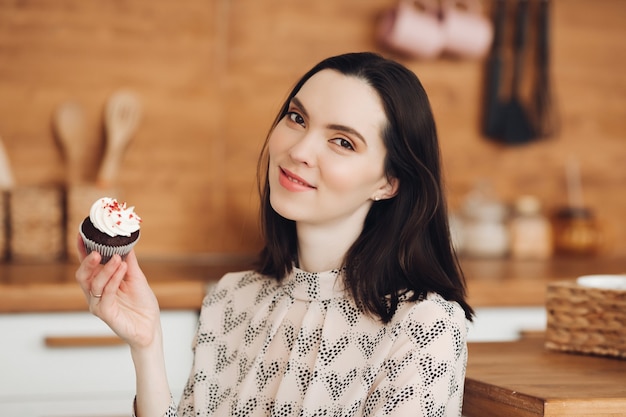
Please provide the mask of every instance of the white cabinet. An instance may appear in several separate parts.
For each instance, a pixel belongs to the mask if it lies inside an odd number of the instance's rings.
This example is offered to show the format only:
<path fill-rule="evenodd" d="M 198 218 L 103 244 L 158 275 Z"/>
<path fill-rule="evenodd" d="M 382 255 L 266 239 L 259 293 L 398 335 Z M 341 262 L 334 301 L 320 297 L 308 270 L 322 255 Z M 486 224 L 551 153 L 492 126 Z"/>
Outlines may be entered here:
<path fill-rule="evenodd" d="M 86 312 L 70 313 L 5 314 L 0 316 L 0 416 L 40 417 L 111 416 L 129 415 L 135 390 L 134 370 L 128 347 L 124 345 L 82 347 L 48 347 L 45 342 L 46 337 L 87 336 L 113 336 L 109 328 L 97 318 Z M 163 311 L 162 318 L 166 364 L 168 377 L 175 399 L 180 397 L 190 370 L 193 357 L 191 346 L 197 323 L 197 311 Z"/>
<path fill-rule="evenodd" d="M 509 341 L 519 339 L 521 331 L 538 331 L 545 330 L 547 317 L 545 307 L 539 306 L 531 306 L 523 307 L 480 307 L 475 309 L 476 315 L 468 333 L 468 341 L 473 342 Z"/>

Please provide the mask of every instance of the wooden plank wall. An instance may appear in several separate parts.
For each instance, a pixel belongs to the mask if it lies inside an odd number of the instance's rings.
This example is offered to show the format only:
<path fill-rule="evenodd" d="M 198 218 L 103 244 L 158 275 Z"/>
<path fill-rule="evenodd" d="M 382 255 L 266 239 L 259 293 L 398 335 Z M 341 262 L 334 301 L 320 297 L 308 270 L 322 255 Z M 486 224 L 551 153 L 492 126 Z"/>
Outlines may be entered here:
<path fill-rule="evenodd" d="M 145 107 L 141 128 L 126 151 L 117 187 L 144 219 L 139 255 L 158 257 L 250 252 L 258 249 L 255 179 L 256 157 L 270 123 L 285 94 L 299 75 L 323 57 L 352 50 L 380 50 L 373 38 L 379 13 L 394 4 L 393 0 L 294 1 L 282 0 L 180 0 L 175 2 L 142 0 L 110 1 L 84 0 L 0 0 L 0 133 L 11 159 L 18 185 L 64 184 L 63 157 L 50 125 L 55 106 L 67 99 L 80 100 L 87 110 L 89 139 L 98 145 L 91 159 L 96 172 L 103 144 L 102 110 L 106 99 L 116 88 L 129 87 L 140 93 Z M 492 181 L 498 195 L 509 202 L 522 193 L 536 194 L 550 210 L 565 203 L 563 166 L 571 154 L 579 159 L 582 168 L 585 200 L 599 215 L 611 240 L 602 255 L 619 256 L 626 254 L 626 192 L 626 76 L 625 38 L 626 2 L 619 0 L 555 0 L 553 22 L 553 79 L 563 126 L 557 138 L 513 148 L 497 145 L 480 136 L 479 125 L 483 62 L 440 59 L 428 62 L 400 59 L 416 72 L 429 92 L 437 120 L 443 151 L 451 205 L 457 209 L 466 193 L 481 179 Z"/>

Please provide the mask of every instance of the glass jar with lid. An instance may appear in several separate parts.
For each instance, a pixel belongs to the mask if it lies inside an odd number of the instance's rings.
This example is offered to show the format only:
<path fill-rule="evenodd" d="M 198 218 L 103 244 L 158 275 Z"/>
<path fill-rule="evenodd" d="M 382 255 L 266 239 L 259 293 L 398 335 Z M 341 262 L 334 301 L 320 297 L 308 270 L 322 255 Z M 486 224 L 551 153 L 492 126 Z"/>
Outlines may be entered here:
<path fill-rule="evenodd" d="M 506 256 L 509 251 L 509 232 L 507 227 L 508 207 L 496 198 L 488 183 L 482 183 L 469 193 L 464 203 L 462 212 L 463 224 L 463 254 L 469 257 L 498 258 Z"/>
<path fill-rule="evenodd" d="M 530 195 L 525 195 L 516 199 L 513 209 L 513 213 L 509 223 L 511 243 L 511 257 L 518 259 L 547 259 L 551 257 L 553 253 L 553 242 L 552 227 L 548 217 L 544 215 L 541 202 L 537 197 Z"/>

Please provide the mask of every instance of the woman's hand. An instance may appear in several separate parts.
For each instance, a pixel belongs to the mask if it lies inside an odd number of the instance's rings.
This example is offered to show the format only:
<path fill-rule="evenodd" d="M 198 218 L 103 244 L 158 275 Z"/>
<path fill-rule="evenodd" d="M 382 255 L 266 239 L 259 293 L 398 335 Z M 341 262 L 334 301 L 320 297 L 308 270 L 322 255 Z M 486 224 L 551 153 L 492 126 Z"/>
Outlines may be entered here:
<path fill-rule="evenodd" d="M 138 349 L 150 346 L 157 339 L 161 337 L 159 310 L 158 302 L 137 262 L 134 251 L 128 254 L 124 262 L 118 254 L 114 256 L 104 265 L 100 264 L 101 256 L 96 251 L 87 255 L 82 241 L 79 236 L 78 246 L 81 263 L 76 272 L 76 279 L 84 292 L 91 313 L 103 320 L 115 333 L 133 348 Z"/>

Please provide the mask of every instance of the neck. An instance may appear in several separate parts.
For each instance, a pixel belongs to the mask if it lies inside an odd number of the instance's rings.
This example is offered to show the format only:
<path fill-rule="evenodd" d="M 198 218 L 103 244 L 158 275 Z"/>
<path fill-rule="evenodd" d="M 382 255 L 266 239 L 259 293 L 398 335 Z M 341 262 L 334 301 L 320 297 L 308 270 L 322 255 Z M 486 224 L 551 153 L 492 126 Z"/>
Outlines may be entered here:
<path fill-rule="evenodd" d="M 352 219 L 352 221 L 344 221 L 338 224 L 328 224 L 320 225 L 304 224 L 298 223 L 296 227 L 298 239 L 298 255 L 299 267 L 304 270 L 310 272 L 321 272 L 341 268 L 343 264 L 345 256 L 348 250 L 361 233 L 363 224 L 363 219 Z"/>

